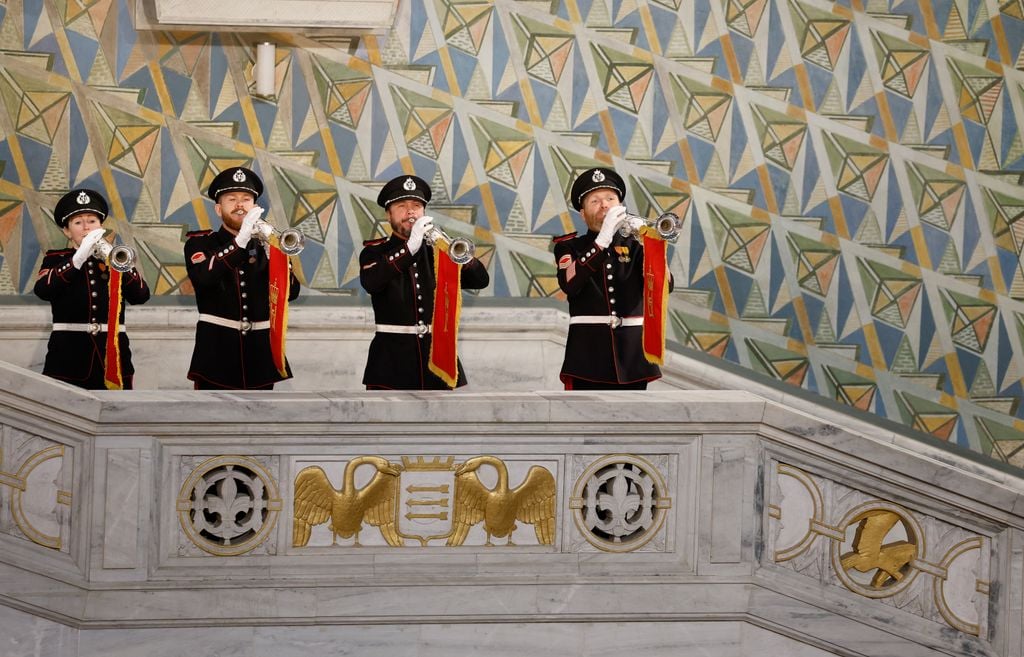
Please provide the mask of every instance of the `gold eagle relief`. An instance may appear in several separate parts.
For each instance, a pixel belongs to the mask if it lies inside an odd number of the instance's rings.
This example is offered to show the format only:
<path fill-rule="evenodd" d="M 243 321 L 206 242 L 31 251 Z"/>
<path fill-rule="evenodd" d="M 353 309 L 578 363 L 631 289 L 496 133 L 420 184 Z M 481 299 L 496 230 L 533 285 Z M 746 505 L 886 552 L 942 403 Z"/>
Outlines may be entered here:
<path fill-rule="evenodd" d="M 456 464 L 453 457 L 431 459 L 402 457 L 400 465 L 379 456 L 359 456 L 344 464 L 340 488 L 335 488 L 324 469 L 317 465 L 304 468 L 295 476 L 293 546 L 319 545 L 336 545 L 357 546 L 386 544 L 393 547 L 442 545 L 452 547 L 466 545 L 550 545 L 554 544 L 556 487 L 552 471 L 542 465 L 532 465 L 513 488 L 508 466 L 499 458 L 484 454 Z M 521 474 L 522 466 L 514 471 Z"/>

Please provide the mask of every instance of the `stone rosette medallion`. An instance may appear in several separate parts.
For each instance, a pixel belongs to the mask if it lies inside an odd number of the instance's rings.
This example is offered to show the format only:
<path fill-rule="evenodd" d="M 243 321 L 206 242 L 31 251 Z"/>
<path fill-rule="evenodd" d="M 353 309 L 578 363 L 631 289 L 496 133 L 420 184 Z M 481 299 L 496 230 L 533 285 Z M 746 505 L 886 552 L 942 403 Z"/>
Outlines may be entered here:
<path fill-rule="evenodd" d="M 193 468 L 181 488 L 175 504 L 182 532 L 192 544 L 207 553 L 218 556 L 236 556 L 252 551 L 268 539 L 277 521 L 282 505 L 276 481 L 266 466 L 254 457 L 240 456 L 220 456 L 204 460 Z"/>
<path fill-rule="evenodd" d="M 592 547 L 605 552 L 629 552 L 651 547 L 659 551 L 666 549 L 665 538 L 661 531 L 672 503 L 662 472 L 667 466 L 667 457 L 644 457 L 627 454 L 615 454 L 596 459 L 585 465 L 582 473 L 577 477 L 569 503 L 575 525 L 580 535 Z"/>

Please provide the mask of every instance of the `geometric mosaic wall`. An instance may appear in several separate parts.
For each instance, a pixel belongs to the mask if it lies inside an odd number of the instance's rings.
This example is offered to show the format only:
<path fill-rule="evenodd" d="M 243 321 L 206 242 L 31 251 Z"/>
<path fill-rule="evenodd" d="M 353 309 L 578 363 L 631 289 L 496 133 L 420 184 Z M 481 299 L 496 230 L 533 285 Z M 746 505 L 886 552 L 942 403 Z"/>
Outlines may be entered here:
<path fill-rule="evenodd" d="M 401 0 L 393 31 L 378 37 L 315 40 L 295 34 L 270 35 L 278 43 L 276 98 L 254 96 L 252 34 L 135 31 L 135 0 L 8 0 L 0 10 L 0 294 L 30 295 L 43 250 L 66 243 L 49 218 L 54 201 L 72 185 L 95 186 L 112 198 L 112 229 L 139 249 L 145 276 L 156 295 L 190 294 L 181 249 L 184 231 L 211 226 L 211 204 L 202 194 L 218 170 L 242 163 L 265 178 L 271 220 L 298 227 L 308 236 L 299 269 L 309 293 L 359 294 L 357 259 L 362 240 L 384 234 L 383 214 L 373 202 L 382 180 L 411 171 L 432 182 L 432 211 L 450 232 L 472 237 L 493 281 L 482 293 L 528 306 L 534 298 L 559 296 L 549 237 L 584 227 L 564 198 L 575 173 L 594 164 L 612 165 L 627 178 L 629 207 L 649 217 L 670 209 L 685 217 L 684 231 L 672 254 L 671 338 L 676 349 L 693 349 L 1016 465 L 1024 466 L 1024 264 L 1024 142 L 1024 0 L 495 0 Z"/>

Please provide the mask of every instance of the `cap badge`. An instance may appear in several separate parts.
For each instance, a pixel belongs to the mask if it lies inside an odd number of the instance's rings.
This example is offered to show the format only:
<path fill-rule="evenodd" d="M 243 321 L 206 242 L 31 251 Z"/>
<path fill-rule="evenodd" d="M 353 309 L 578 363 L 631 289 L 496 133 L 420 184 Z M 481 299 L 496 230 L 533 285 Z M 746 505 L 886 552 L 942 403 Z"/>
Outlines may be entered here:
<path fill-rule="evenodd" d="M 407 178 L 403 184 L 403 188 L 408 191 L 413 191 L 416 189 L 416 185 L 415 181 L 411 178 Z"/>
<path fill-rule="evenodd" d="M 599 170 L 595 170 L 592 176 L 592 181 L 596 183 L 604 182 L 606 176 Z"/>
<path fill-rule="evenodd" d="M 76 202 L 80 205 L 87 205 L 91 200 L 89 196 L 85 191 L 81 191 L 76 198 Z"/>
<path fill-rule="evenodd" d="M 233 174 L 232 178 L 235 182 L 240 183 L 244 182 L 246 179 L 246 175 L 241 169 L 237 169 L 235 173 Z"/>

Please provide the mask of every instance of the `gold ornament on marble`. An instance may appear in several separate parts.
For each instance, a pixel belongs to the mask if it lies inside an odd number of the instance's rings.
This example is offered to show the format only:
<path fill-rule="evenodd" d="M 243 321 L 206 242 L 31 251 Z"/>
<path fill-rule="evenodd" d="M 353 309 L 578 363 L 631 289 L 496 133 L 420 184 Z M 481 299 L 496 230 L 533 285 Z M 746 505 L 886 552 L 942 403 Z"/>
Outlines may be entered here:
<path fill-rule="evenodd" d="M 329 521 L 333 537 L 355 538 L 355 545 L 359 546 L 358 536 L 364 523 L 378 527 L 389 545 L 400 546 L 404 543 L 397 533 L 395 511 L 400 469 L 383 458 L 375 456 L 362 456 L 350 460 L 345 467 L 342 489 L 337 491 L 331 484 L 324 470 L 316 465 L 302 470 L 295 479 L 293 534 L 293 546 L 300 547 L 308 543 L 312 527 Z M 377 469 L 370 482 L 361 488 L 355 487 L 355 472 L 362 465 L 370 465 Z"/>
<path fill-rule="evenodd" d="M 872 500 L 849 510 L 835 528 L 835 539 L 831 547 L 833 567 L 839 579 L 847 588 L 866 597 L 879 598 L 888 597 L 906 589 L 920 570 L 927 569 L 929 564 L 917 557 L 924 552 L 924 535 L 917 521 L 910 512 L 895 504 L 881 500 Z M 855 530 L 850 549 L 844 551 L 851 529 Z M 854 572 L 870 575 L 870 580 L 857 576 Z"/>
<path fill-rule="evenodd" d="M 639 549 L 652 540 L 660 531 L 668 511 L 672 506 L 672 499 L 666 494 L 668 489 L 658 469 L 649 461 L 637 455 L 616 454 L 603 457 L 592 463 L 576 481 L 570 503 L 577 528 L 588 543 L 605 552 L 627 552 Z"/>
<path fill-rule="evenodd" d="M 907 540 L 899 540 L 884 544 L 886 537 L 896 524 L 902 520 L 901 516 L 896 512 L 884 509 L 875 509 L 865 513 L 859 520 L 853 544 L 853 551 L 840 556 L 840 563 L 845 570 L 855 569 L 863 573 L 876 572 L 871 580 L 871 586 L 876 589 L 882 589 L 891 579 L 898 582 L 904 578 L 904 570 L 917 554 L 917 545 Z"/>
<path fill-rule="evenodd" d="M 447 542 L 449 546 L 462 545 L 470 528 L 474 525 L 482 522 L 487 536 L 486 545 L 493 546 L 491 538 L 507 538 L 507 545 L 512 545 L 512 534 L 516 527 L 516 521 L 533 524 L 538 543 L 542 545 L 551 545 L 554 541 L 555 519 L 555 479 L 547 469 L 536 465 L 530 468 L 523 482 L 514 489 L 509 489 L 507 468 L 501 460 L 492 456 L 479 456 L 467 460 L 455 470 L 454 529 Z M 486 464 L 498 471 L 498 481 L 493 489 L 488 488 L 479 480 L 476 470 Z"/>
<path fill-rule="evenodd" d="M 464 545 L 474 526 L 480 525 L 488 547 L 494 545 L 492 538 L 505 539 L 505 545 L 513 545 L 513 535 L 519 524 L 533 524 L 538 545 L 554 544 L 557 495 L 554 476 L 544 466 L 532 465 L 519 485 L 511 488 L 508 467 L 501 458 L 485 455 L 470 458 L 462 463 L 455 463 L 455 457 L 402 457 L 400 465 L 378 456 L 358 456 L 345 463 L 341 490 L 335 489 L 321 466 L 304 467 L 295 478 L 293 547 L 308 547 L 315 526 L 330 522 L 333 546 L 338 544 L 338 538 L 353 539 L 353 546 L 367 545 L 359 540 L 360 533 L 368 526 L 377 527 L 387 546 L 400 547 L 414 542 L 424 547 L 442 539 L 448 547 Z M 361 466 L 373 466 L 376 470 L 368 482 L 358 487 L 356 472 Z M 477 475 L 480 467 L 486 467 L 494 485 L 490 487 Z"/>
<path fill-rule="evenodd" d="M 219 456 L 204 461 L 195 467 L 183 485 L 176 501 L 176 508 L 182 530 L 192 543 L 206 552 L 218 556 L 235 556 L 252 550 L 268 539 L 283 505 L 274 478 L 261 463 L 253 458 L 242 456 Z"/>
<path fill-rule="evenodd" d="M 18 529 L 30 540 L 39 545 L 61 551 L 64 545 L 60 535 L 61 517 L 68 512 L 59 510 L 59 506 L 71 506 L 72 496 L 71 492 L 59 488 L 60 473 L 64 465 L 65 445 L 53 445 L 30 455 L 21 465 L 16 472 L 11 473 L 0 470 L 0 485 L 6 485 L 12 488 L 10 499 L 10 513 Z M 51 499 L 55 507 L 52 517 L 38 516 L 26 509 L 25 499 L 40 494 L 45 496 L 54 495 Z M 36 526 L 41 523 L 56 525 L 57 533 L 51 534 Z M 0 450 L 0 465 L 3 465 L 3 452 Z"/>
<path fill-rule="evenodd" d="M 818 573 L 823 550 L 828 553 L 835 579 L 852 592 L 938 622 L 943 621 L 959 631 L 978 636 L 984 636 L 990 586 L 985 574 L 989 566 L 988 539 L 935 518 L 918 519 L 914 513 L 897 504 L 872 498 L 841 483 L 819 478 L 790 465 L 777 463 L 772 502 L 766 505 L 767 519 L 771 526 L 768 535 L 776 563 L 801 573 Z M 843 517 L 832 525 L 826 521 L 829 511 L 827 499 Z M 928 555 L 924 526 L 929 528 L 933 555 Z M 827 545 L 818 547 L 820 536 L 827 540 Z M 913 582 L 931 576 L 932 582 Z M 923 602 L 930 597 L 931 609 Z"/>
<path fill-rule="evenodd" d="M 972 537 L 959 543 L 948 550 L 939 564 L 943 576 L 934 578 L 933 592 L 935 604 L 942 616 L 952 627 L 969 634 L 980 636 L 981 627 L 975 610 L 965 608 L 964 604 L 957 604 L 957 599 L 946 591 L 951 579 L 973 580 L 973 587 L 975 592 L 987 598 L 990 593 L 990 581 L 977 578 L 976 568 L 982 559 L 982 551 L 986 547 L 981 537 Z"/>

